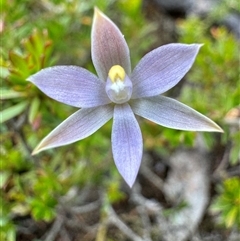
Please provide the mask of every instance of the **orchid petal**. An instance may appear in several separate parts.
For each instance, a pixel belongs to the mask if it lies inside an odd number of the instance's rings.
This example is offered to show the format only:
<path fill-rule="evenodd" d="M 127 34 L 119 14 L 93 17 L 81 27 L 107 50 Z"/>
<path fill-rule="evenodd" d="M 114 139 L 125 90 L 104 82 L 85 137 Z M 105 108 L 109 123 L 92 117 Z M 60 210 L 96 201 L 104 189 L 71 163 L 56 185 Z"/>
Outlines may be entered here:
<path fill-rule="evenodd" d="M 46 68 L 31 76 L 28 79 L 47 95 L 52 98 L 65 104 L 77 107 L 85 108 L 94 107 L 111 103 L 105 91 L 105 83 L 99 80 L 95 75 L 84 69 L 80 67 L 74 66 L 56 66 L 52 67 Z"/>
<path fill-rule="evenodd" d="M 132 98 L 134 99 L 138 98 L 145 97 L 155 96 L 165 92 L 170 89 L 178 83 L 190 69 L 201 46 L 200 44 L 193 44 L 189 45 L 185 44 L 169 44 L 160 47 L 150 52 L 143 57 L 133 71 L 131 78 L 133 85 L 133 91 Z"/>
<path fill-rule="evenodd" d="M 224 132 L 218 125 L 208 118 L 191 108 L 173 99 L 163 96 L 157 96 L 153 97 L 142 99 L 133 100 L 131 106 L 134 113 L 156 123 L 163 126 L 175 129 L 191 131 Z"/>
<path fill-rule="evenodd" d="M 116 105 L 114 109 L 113 125 L 112 134 L 112 148 L 114 160 L 118 170 L 124 179 L 131 188 L 137 176 L 141 162 L 143 147 L 141 131 L 137 121 L 129 105 L 126 103 L 121 105 Z"/>
<path fill-rule="evenodd" d="M 101 80 L 106 81 L 107 79 L 108 73 L 111 67 L 115 65 L 119 65 L 123 67 L 128 76 L 129 74 L 130 76 L 131 68 L 129 52 L 129 49 L 124 37 L 116 25 L 105 15 L 99 10 L 95 8 L 92 28 L 91 41 L 91 48 L 92 60 L 99 77 Z"/>
<path fill-rule="evenodd" d="M 73 114 L 68 118 L 64 121 L 45 137 L 40 143 L 34 150 L 32 154 L 36 154 L 42 151 L 47 149 L 65 145 L 72 143 L 85 138 L 89 136 L 95 132 L 101 127 L 108 121 L 112 118 L 113 112 L 113 107 L 109 105 L 99 106 L 101 107 L 81 109 Z"/>

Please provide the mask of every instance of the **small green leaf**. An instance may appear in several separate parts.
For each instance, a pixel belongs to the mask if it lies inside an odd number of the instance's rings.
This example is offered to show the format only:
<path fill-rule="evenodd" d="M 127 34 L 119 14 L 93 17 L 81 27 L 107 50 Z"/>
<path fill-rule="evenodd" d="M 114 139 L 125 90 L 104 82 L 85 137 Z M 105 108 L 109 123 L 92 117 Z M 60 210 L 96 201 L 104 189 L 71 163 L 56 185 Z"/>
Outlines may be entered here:
<path fill-rule="evenodd" d="M 30 108 L 28 118 L 29 122 L 32 124 L 37 115 L 39 109 L 40 103 L 40 102 L 39 98 L 35 97 L 30 105 Z"/>
<path fill-rule="evenodd" d="M 40 56 L 42 52 L 43 48 L 42 43 L 43 39 L 42 41 L 42 37 L 41 35 L 37 29 L 34 29 L 32 34 L 29 38 L 30 41 L 32 45 L 37 53 L 37 56 Z"/>
<path fill-rule="evenodd" d="M 2 123 L 10 119 L 11 119 L 16 116 L 23 112 L 26 108 L 28 104 L 28 102 L 26 101 L 20 103 L 10 107 L 0 112 L 0 123 Z"/>
<path fill-rule="evenodd" d="M 236 206 L 236 207 L 233 206 L 227 214 L 225 218 L 226 225 L 228 228 L 233 226 L 236 221 L 238 217 L 237 218 L 238 214 L 238 208 L 240 208 Z"/>
<path fill-rule="evenodd" d="M 10 173 L 6 172 L 0 172 L 0 188 L 3 188 L 7 181 L 10 175 Z"/>
<path fill-rule="evenodd" d="M 25 48 L 31 55 L 35 56 L 36 54 L 36 49 L 35 51 L 34 47 L 31 42 L 29 38 L 25 38 L 27 39 L 23 39 L 22 42 L 22 43 Z"/>
<path fill-rule="evenodd" d="M 17 92 L 13 90 L 4 89 L 0 89 L 0 100 L 4 100 L 9 99 L 21 97 L 23 96 L 23 93 Z"/>
<path fill-rule="evenodd" d="M 130 5 L 129 3 L 128 5 L 128 1 L 126 0 L 121 0 L 120 2 L 119 0 L 119 5 L 122 11 L 126 13 L 131 16 L 135 16 L 138 12 L 141 7 L 141 2 L 143 1 L 139 0 L 132 0 Z"/>
<path fill-rule="evenodd" d="M 239 162 L 240 158 L 240 151 L 239 147 L 240 139 L 240 131 L 239 131 L 235 133 L 234 133 L 232 137 L 232 147 L 230 153 L 230 163 L 231 165 L 235 165 Z"/>
<path fill-rule="evenodd" d="M 18 85 L 22 85 L 22 86 L 27 84 L 26 79 L 29 76 L 25 74 L 24 74 L 21 72 L 20 72 L 16 69 L 9 68 L 9 70 L 10 76 L 9 74 L 8 79 L 13 83 Z"/>
<path fill-rule="evenodd" d="M 29 72 L 28 67 L 28 65 L 25 58 L 24 57 L 17 54 L 17 53 L 10 51 L 9 54 L 9 58 L 11 61 L 14 67 L 18 69 L 22 72 L 27 73 Z"/>

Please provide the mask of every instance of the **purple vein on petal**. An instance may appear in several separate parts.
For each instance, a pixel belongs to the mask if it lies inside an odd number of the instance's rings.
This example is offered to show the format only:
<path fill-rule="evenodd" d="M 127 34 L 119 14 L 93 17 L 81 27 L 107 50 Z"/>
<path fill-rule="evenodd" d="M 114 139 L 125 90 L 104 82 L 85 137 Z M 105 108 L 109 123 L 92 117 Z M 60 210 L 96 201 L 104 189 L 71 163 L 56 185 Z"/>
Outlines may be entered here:
<path fill-rule="evenodd" d="M 193 65 L 195 59 L 201 45 L 199 44 L 169 44 L 160 47 L 150 52 L 143 57 L 134 69 L 131 77 L 133 84 L 133 91 L 132 98 L 135 99 L 143 97 L 147 97 L 154 96 L 161 94 L 165 92 L 174 86 L 180 81 Z"/>
<path fill-rule="evenodd" d="M 46 68 L 31 76 L 28 79 L 47 95 L 52 98 L 65 104 L 77 107 L 85 108 L 98 106 L 103 105 L 110 103 L 110 101 L 105 91 L 105 83 L 100 80 L 93 74 L 87 70 L 80 67 L 74 66 L 56 66 L 52 67 Z"/>
<path fill-rule="evenodd" d="M 106 81 L 107 79 L 108 73 L 111 67 L 115 65 L 119 65 L 123 67 L 128 75 L 130 75 L 131 67 L 129 52 L 129 49 L 123 35 L 116 25 L 105 15 L 97 8 L 95 8 L 92 28 L 91 39 L 91 48 L 92 60 L 99 77 L 101 80 Z"/>
<path fill-rule="evenodd" d="M 40 143 L 34 150 L 32 154 L 36 154 L 42 151 L 47 149 L 65 145 L 78 141 L 87 137 L 94 133 L 108 121 L 112 118 L 113 114 L 113 106 L 109 105 L 102 106 L 93 108 L 81 109 L 76 112 L 69 117 L 58 126 L 43 139 Z"/>
<path fill-rule="evenodd" d="M 112 134 L 112 148 L 114 160 L 118 170 L 124 179 L 131 188 L 137 176 L 141 162 L 143 147 L 142 136 L 140 128 L 136 119 L 128 103 L 120 105 L 116 105 L 114 109 L 113 125 Z"/>
<path fill-rule="evenodd" d="M 134 113 L 156 123 L 163 126 L 170 128 L 182 130 L 193 131 L 219 132 L 223 132 L 223 130 L 214 122 L 207 117 L 187 106 L 174 99 L 163 96 L 156 96 L 152 97 L 134 100 L 130 103 Z"/>

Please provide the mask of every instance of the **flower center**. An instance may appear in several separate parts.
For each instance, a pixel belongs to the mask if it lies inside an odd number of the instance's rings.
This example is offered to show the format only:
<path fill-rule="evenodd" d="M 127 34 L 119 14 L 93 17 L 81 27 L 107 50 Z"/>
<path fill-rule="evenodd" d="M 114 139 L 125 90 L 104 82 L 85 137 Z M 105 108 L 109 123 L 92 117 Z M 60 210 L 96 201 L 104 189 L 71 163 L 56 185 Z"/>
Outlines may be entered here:
<path fill-rule="evenodd" d="M 106 92 L 111 101 L 115 103 L 120 104 L 127 102 L 130 98 L 132 94 L 132 83 L 128 76 L 126 74 L 124 69 L 119 65 L 115 65 L 109 70 L 108 77 L 106 84 Z"/>

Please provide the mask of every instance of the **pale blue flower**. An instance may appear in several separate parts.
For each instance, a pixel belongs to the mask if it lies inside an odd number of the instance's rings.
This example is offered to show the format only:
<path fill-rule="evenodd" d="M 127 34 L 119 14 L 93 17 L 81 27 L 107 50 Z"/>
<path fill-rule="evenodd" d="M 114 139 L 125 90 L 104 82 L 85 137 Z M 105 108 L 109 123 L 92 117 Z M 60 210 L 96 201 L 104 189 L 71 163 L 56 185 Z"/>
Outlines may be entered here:
<path fill-rule="evenodd" d="M 81 108 L 63 122 L 42 140 L 32 153 L 35 154 L 43 150 L 72 143 L 90 136 L 113 117 L 112 137 L 111 135 L 113 157 L 118 170 L 130 187 L 132 186 L 138 173 L 142 157 L 143 145 L 141 131 L 134 114 L 141 116 L 162 126 L 181 130 L 196 131 L 211 131 L 222 132 L 221 128 L 208 118 L 176 100 L 160 95 L 176 85 L 190 69 L 201 46 L 200 44 L 169 44 L 158 48 L 146 54 L 131 72 L 129 50 L 123 35 L 114 23 L 95 7 L 91 38 L 91 50 L 92 58 L 98 77 L 83 68 L 74 66 L 57 66 L 44 69 L 29 77 L 29 80 L 48 96 L 65 104 Z"/>

